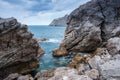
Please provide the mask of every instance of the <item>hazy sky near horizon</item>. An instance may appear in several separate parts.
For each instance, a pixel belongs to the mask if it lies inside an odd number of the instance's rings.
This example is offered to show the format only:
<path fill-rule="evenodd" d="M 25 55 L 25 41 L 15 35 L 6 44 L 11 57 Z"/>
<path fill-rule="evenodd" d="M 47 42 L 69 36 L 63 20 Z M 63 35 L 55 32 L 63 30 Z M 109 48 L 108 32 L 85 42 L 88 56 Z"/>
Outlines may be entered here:
<path fill-rule="evenodd" d="M 58 18 L 70 13 L 72 11 L 78 7 L 82 4 L 86 3 L 87 2 L 91 0 L 0 0 L 0 17 L 6 18 L 10 17 L 14 17 L 18 19 L 18 21 L 24 24 L 31 25 L 48 25 L 53 19 Z"/>

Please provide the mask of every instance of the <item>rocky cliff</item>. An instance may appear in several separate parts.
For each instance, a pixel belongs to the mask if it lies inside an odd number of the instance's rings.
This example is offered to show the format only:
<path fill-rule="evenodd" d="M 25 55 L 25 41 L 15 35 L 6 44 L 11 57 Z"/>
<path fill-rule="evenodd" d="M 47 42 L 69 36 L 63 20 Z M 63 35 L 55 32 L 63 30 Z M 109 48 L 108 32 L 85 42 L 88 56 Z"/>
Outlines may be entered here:
<path fill-rule="evenodd" d="M 70 64 L 68 65 L 69 67 L 77 69 L 79 76 L 78 79 L 73 79 L 73 77 L 65 76 L 59 77 L 62 78 L 58 80 L 60 80 L 65 78 L 67 80 L 120 80 L 120 66 L 117 64 L 120 64 L 120 0 L 92 0 L 87 3 L 74 10 L 68 17 L 67 22 L 67 28 L 65 32 L 65 36 L 59 48 L 54 50 L 53 53 L 53 55 L 58 56 L 68 55 L 71 51 L 75 52 L 76 54 L 73 58 Z M 81 76 L 85 76 L 83 75 L 88 76 L 85 78 L 79 78 Z M 51 79 L 54 80 L 56 79 Z"/>
<path fill-rule="evenodd" d="M 89 52 L 94 50 L 98 47 L 104 46 L 107 40 L 113 37 L 120 37 L 120 7 L 119 0 L 113 1 L 115 0 L 91 0 L 91 1 L 83 5 L 76 9 L 68 16 L 67 23 L 67 28 L 65 32 L 65 36 L 64 39 L 61 44 L 60 48 L 61 50 L 61 46 L 62 47 L 66 48 L 67 51 L 72 51 Z"/>
<path fill-rule="evenodd" d="M 27 25 L 23 25 L 20 23 L 14 18 L 8 18 L 6 19 L 0 18 L 0 80 L 4 80 L 2 79 L 9 75 L 7 74 L 15 73 L 15 72 L 24 74 L 36 69 L 39 65 L 39 63 L 37 55 L 39 55 L 39 53 L 43 53 L 42 49 L 39 46 L 36 40 L 32 38 L 33 36 L 33 34 L 31 32 L 27 31 Z"/>
<path fill-rule="evenodd" d="M 65 17 L 58 18 L 53 20 L 49 25 L 52 26 L 67 26 L 66 22 L 68 15 L 63 16 Z"/>
<path fill-rule="evenodd" d="M 61 44 L 59 49 L 55 49 L 55 51 L 53 51 L 54 56 L 59 56 L 66 55 L 71 51 L 75 51 L 76 53 L 68 67 L 62 67 L 55 69 L 47 70 L 43 70 L 36 75 L 34 79 L 30 76 L 28 75 L 15 74 L 13 74 L 9 75 L 6 79 L 3 80 L 16 80 L 14 79 L 21 80 L 68 80 L 120 80 L 120 33 L 120 4 L 120 0 L 91 0 L 91 1 L 81 6 L 72 12 L 69 16 L 67 20 L 67 25 L 68 25 L 65 33 L 65 37 Z M 80 52 L 90 52 L 86 55 L 83 55 L 85 54 Z"/>

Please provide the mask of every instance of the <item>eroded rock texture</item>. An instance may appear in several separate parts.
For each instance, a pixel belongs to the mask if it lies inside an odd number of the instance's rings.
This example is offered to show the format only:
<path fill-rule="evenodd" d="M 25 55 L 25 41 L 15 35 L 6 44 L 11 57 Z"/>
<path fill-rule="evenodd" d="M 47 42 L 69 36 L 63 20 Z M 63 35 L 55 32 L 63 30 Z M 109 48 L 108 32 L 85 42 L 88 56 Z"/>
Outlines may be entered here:
<path fill-rule="evenodd" d="M 39 65 L 39 62 L 37 57 L 38 51 L 38 49 L 41 49 L 38 44 L 36 40 L 32 38 L 33 36 L 33 34 L 31 32 L 27 31 L 27 26 L 25 25 L 20 24 L 15 18 L 8 18 L 6 19 L 0 18 L 0 80 L 2 80 L 7 76 L 11 73 L 15 73 L 15 72 L 24 74 L 36 69 Z"/>
<path fill-rule="evenodd" d="M 104 46 L 105 42 L 109 39 L 113 37 L 120 37 L 120 3 L 119 5 L 120 1 L 118 0 L 91 0 L 91 1 L 83 5 L 76 9 L 68 16 L 67 23 L 67 28 L 65 32 L 65 37 L 60 47 L 63 46 L 69 51 L 74 51 L 87 52 L 95 50 L 98 47 Z"/>
<path fill-rule="evenodd" d="M 62 42 L 59 49 L 57 49 L 56 53 L 53 53 L 53 55 L 55 54 L 59 54 L 60 52 L 61 51 L 61 56 L 62 54 L 63 56 L 62 52 L 66 51 L 70 52 L 72 51 L 79 52 L 73 57 L 72 61 L 69 66 L 70 67 L 77 69 L 78 73 L 81 75 L 86 75 L 94 80 L 120 80 L 120 66 L 117 64 L 120 64 L 120 0 L 91 0 L 91 1 L 83 5 L 76 9 L 68 16 L 67 23 L 67 28 L 65 32 L 65 36 L 63 41 Z M 87 52 L 92 53 L 85 56 L 83 56 L 80 54 L 78 53 L 82 52 L 83 54 Z M 62 47 L 64 50 L 60 51 Z M 73 80 L 77 80 L 77 79 L 73 79 Z M 79 80 L 82 78 L 80 78 L 78 79 Z M 68 77 L 65 78 L 68 79 Z M 85 80 L 85 79 L 81 79 L 83 80 Z"/>

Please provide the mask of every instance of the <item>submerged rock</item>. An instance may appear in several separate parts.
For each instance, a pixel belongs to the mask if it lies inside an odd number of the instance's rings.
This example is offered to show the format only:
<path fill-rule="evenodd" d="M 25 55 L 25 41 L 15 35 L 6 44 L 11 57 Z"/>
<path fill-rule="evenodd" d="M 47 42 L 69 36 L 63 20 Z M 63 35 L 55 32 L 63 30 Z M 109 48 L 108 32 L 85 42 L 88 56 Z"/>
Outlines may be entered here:
<path fill-rule="evenodd" d="M 7 76 L 12 73 L 20 73 L 24 74 L 36 69 L 39 65 L 39 61 L 37 56 L 38 54 L 38 49 L 42 49 L 39 46 L 39 45 L 36 40 L 32 38 L 33 36 L 33 34 L 31 32 L 27 31 L 27 25 L 23 25 L 18 22 L 17 21 L 15 18 L 8 18 L 6 19 L 0 18 L 0 80 L 2 80 Z"/>
<path fill-rule="evenodd" d="M 35 39 L 39 42 L 43 42 L 47 40 L 46 38 L 43 38 L 39 39 Z"/>

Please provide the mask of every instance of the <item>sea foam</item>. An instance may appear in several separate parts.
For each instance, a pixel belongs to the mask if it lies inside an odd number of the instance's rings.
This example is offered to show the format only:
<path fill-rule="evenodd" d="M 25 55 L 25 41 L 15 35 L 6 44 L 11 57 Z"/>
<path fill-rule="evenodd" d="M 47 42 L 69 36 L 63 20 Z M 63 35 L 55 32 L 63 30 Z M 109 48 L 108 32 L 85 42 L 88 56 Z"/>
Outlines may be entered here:
<path fill-rule="evenodd" d="M 44 42 L 48 42 L 55 43 L 60 43 L 62 41 L 54 38 L 51 39 L 49 39 Z"/>

